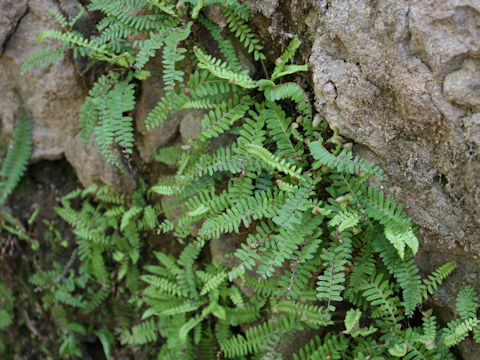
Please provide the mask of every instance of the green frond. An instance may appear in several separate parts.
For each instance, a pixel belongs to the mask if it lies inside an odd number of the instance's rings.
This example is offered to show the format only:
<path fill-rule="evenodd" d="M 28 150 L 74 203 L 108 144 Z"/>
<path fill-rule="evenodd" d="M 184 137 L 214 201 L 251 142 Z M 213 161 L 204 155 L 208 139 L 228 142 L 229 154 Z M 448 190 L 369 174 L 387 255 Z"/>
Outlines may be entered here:
<path fill-rule="evenodd" d="M 22 76 L 27 72 L 34 68 L 42 66 L 47 64 L 51 64 L 56 62 L 64 58 L 65 52 L 69 47 L 64 45 L 55 49 L 51 49 L 50 46 L 43 47 L 34 53 L 22 64 L 20 72 Z"/>
<path fill-rule="evenodd" d="M 22 111 L 22 119 L 15 129 L 13 134 L 14 142 L 12 146 L 8 150 L 6 157 L 3 162 L 0 172 L 0 205 L 4 202 L 14 189 L 20 180 L 27 167 L 30 156 L 32 152 L 32 125 L 29 119 L 27 118 L 25 110 Z"/>
<path fill-rule="evenodd" d="M 155 321 L 152 319 L 144 322 L 136 325 L 131 328 L 131 333 L 127 331 L 126 333 L 122 335 L 122 339 L 121 340 L 122 344 L 136 344 L 140 345 L 148 343 L 156 340 L 158 335 L 157 334 Z"/>
<path fill-rule="evenodd" d="M 464 340 L 473 329 L 478 326 L 480 320 L 476 318 L 468 318 L 464 320 L 457 319 L 452 321 L 447 324 L 448 328 L 443 332 L 443 342 L 447 347 L 451 347 L 459 343 Z"/>
<path fill-rule="evenodd" d="M 449 275 L 456 269 L 457 265 L 456 261 L 451 261 L 442 265 L 438 268 L 431 274 L 427 275 L 427 279 L 424 279 L 423 282 L 425 286 L 425 290 L 423 291 L 422 298 L 426 300 L 429 295 L 433 295 L 436 291 L 438 287 L 443 281 Z"/>
<path fill-rule="evenodd" d="M 374 240 L 373 245 L 375 249 L 380 255 L 389 272 L 395 277 L 403 291 L 403 301 L 406 316 L 412 316 L 416 308 L 422 297 L 422 293 L 425 291 L 425 287 L 421 280 L 418 268 L 411 253 L 409 252 L 406 257 L 402 260 L 398 253 L 392 250 L 390 245 L 382 235 L 378 234 Z"/>
<path fill-rule="evenodd" d="M 313 327 L 322 326 L 327 326 L 333 324 L 331 320 L 331 316 L 330 312 L 326 308 L 319 306 L 310 304 L 306 304 L 293 301 L 287 301 L 285 300 L 274 306 L 273 311 L 276 312 L 283 312 L 288 314 L 295 315 L 300 321 L 304 322 Z"/>
<path fill-rule="evenodd" d="M 392 286 L 389 281 L 383 279 L 383 274 L 381 273 L 377 275 L 373 274 L 369 281 L 360 287 L 363 295 L 370 305 L 377 310 L 371 316 L 383 319 L 378 325 L 386 324 L 390 324 L 390 326 L 396 326 L 399 320 L 401 320 L 398 298 L 394 296 L 394 291 Z"/>
<path fill-rule="evenodd" d="M 230 70 L 228 64 L 220 59 L 217 59 L 211 56 L 206 54 L 199 48 L 195 46 L 193 49 L 197 58 L 199 62 L 198 67 L 207 70 L 214 75 L 219 78 L 227 80 L 231 83 L 247 89 L 252 89 L 257 87 L 257 82 L 248 76 L 244 71 L 240 72 L 236 72 L 232 70 Z"/>
<path fill-rule="evenodd" d="M 325 270 L 322 274 L 318 276 L 317 281 L 316 296 L 319 301 L 327 301 L 327 309 L 331 311 L 335 311 L 335 307 L 331 302 L 338 302 L 343 300 L 342 293 L 345 288 L 345 274 L 344 272 L 345 266 L 349 264 L 349 259 L 351 256 L 351 249 L 347 243 L 339 243 L 333 244 L 329 247 L 323 250 L 320 256 L 323 262 Z"/>
<path fill-rule="evenodd" d="M 283 316 L 268 322 L 250 328 L 246 331 L 245 336 L 239 335 L 233 337 L 224 343 L 220 344 L 227 358 L 231 358 L 243 356 L 250 354 L 256 353 L 262 350 L 273 336 L 283 333 L 286 333 L 292 330 L 296 327 L 296 322 L 290 317 Z"/>
<path fill-rule="evenodd" d="M 165 91 L 173 91 L 176 82 L 182 82 L 184 74 L 182 70 L 175 70 L 175 64 L 183 60 L 185 57 L 186 48 L 179 47 L 179 44 L 189 36 L 192 22 L 189 22 L 185 27 L 176 29 L 167 36 L 164 41 L 165 45 L 163 51 L 163 57 L 162 61 L 163 67 L 163 80 Z"/>
<path fill-rule="evenodd" d="M 181 108 L 185 104 L 189 101 L 189 97 L 185 94 L 181 93 L 181 95 L 171 91 L 166 93 L 148 115 L 145 121 L 145 124 L 148 130 L 159 125 L 164 121 L 175 111 Z"/>
<path fill-rule="evenodd" d="M 203 140 L 218 136 L 231 128 L 232 125 L 243 117 L 252 104 L 252 102 L 249 96 L 244 96 L 239 99 L 236 95 L 234 97 L 222 103 L 205 115 L 202 121 L 202 130 L 200 133 L 199 138 Z"/>
<path fill-rule="evenodd" d="M 312 155 L 316 161 L 311 165 L 315 169 L 322 167 L 320 166 L 326 165 L 332 169 L 336 169 L 337 171 L 352 174 L 362 174 L 362 176 L 369 175 L 377 175 L 380 179 L 385 179 L 385 175 L 381 169 L 373 163 L 369 163 L 365 159 L 361 159 L 357 157 L 353 158 L 351 151 L 344 150 L 338 155 L 336 156 L 324 148 L 319 141 L 314 141 L 309 143 L 309 147 Z"/>
<path fill-rule="evenodd" d="M 288 62 L 295 56 L 296 50 L 300 47 L 301 43 L 298 38 L 293 38 L 285 50 L 275 62 L 275 67 L 273 72 L 271 76 L 271 80 L 273 81 L 280 77 L 300 71 L 307 71 L 309 66 L 305 65 L 287 65 Z"/>
<path fill-rule="evenodd" d="M 218 237 L 220 234 L 234 231 L 238 233 L 241 223 L 246 227 L 254 220 L 265 218 L 270 218 L 276 215 L 275 210 L 279 203 L 283 202 L 284 197 L 282 193 L 273 193 L 257 192 L 254 197 L 244 199 L 218 216 L 207 219 L 203 224 L 199 232 L 200 236 L 213 236 Z"/>
<path fill-rule="evenodd" d="M 469 318 L 476 318 L 477 314 L 478 304 L 478 298 L 475 290 L 470 286 L 463 286 L 457 295 L 456 302 L 456 308 L 462 320 L 465 320 Z"/>
<path fill-rule="evenodd" d="M 222 54 L 225 58 L 229 68 L 235 72 L 241 72 L 242 68 L 234 48 L 231 41 L 222 37 L 220 28 L 215 24 L 203 17 L 202 16 L 199 20 L 202 25 L 208 30 L 214 39 L 218 44 L 219 49 Z"/>
<path fill-rule="evenodd" d="M 285 99 L 289 99 L 295 102 L 300 112 L 307 116 L 310 116 L 312 112 L 310 104 L 307 96 L 303 89 L 297 84 L 292 82 L 288 82 L 279 85 L 267 86 L 265 87 L 264 92 L 265 98 L 270 101 L 276 101 Z"/>
<path fill-rule="evenodd" d="M 321 360 L 329 358 L 333 360 L 338 360 L 342 359 L 345 352 L 349 346 L 347 339 L 343 335 L 337 336 L 328 333 L 324 338 L 320 338 L 317 334 L 306 346 L 301 349 L 298 354 L 293 354 L 293 360 Z"/>
<path fill-rule="evenodd" d="M 296 166 L 289 163 L 284 159 L 280 159 L 280 158 L 274 155 L 266 149 L 260 146 L 252 144 L 247 144 L 243 147 L 245 147 L 248 153 L 254 156 L 263 161 L 266 165 L 283 172 L 288 175 L 299 180 L 304 179 L 301 173 L 301 169 L 297 168 Z"/>
<path fill-rule="evenodd" d="M 265 108 L 260 111 L 260 117 L 265 120 L 267 127 L 269 130 L 269 134 L 275 142 L 277 146 L 277 150 L 276 155 L 281 158 L 285 158 L 294 164 L 298 164 L 300 159 L 304 153 L 301 142 L 295 143 L 292 139 L 292 119 L 286 115 L 281 106 L 272 102 L 267 102 Z"/>
<path fill-rule="evenodd" d="M 260 43 L 260 41 L 242 18 L 234 11 L 227 7 L 222 7 L 222 10 L 225 15 L 228 26 L 230 30 L 242 43 L 249 53 L 253 53 L 255 61 L 261 60 L 265 60 L 266 56 L 261 52 L 263 47 Z"/>
<path fill-rule="evenodd" d="M 342 232 L 349 228 L 355 227 L 361 219 L 360 214 L 356 211 L 352 211 L 347 209 L 340 212 L 332 218 L 329 222 L 329 226 L 338 226 L 338 232 Z"/>

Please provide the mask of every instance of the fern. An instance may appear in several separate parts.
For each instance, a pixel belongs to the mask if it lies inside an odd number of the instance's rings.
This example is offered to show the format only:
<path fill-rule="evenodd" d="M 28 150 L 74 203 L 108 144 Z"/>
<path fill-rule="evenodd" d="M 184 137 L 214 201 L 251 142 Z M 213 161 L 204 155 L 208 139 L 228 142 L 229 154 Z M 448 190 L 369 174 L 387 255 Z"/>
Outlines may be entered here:
<path fill-rule="evenodd" d="M 15 129 L 13 137 L 14 139 L 14 144 L 10 147 L 4 160 L 0 172 L 0 204 L 3 203 L 14 189 L 25 171 L 27 167 L 30 156 L 32 152 L 32 126 L 30 120 L 27 118 L 25 110 L 22 113 L 22 119 Z"/>
<path fill-rule="evenodd" d="M 163 61 L 162 59 L 164 77 L 163 75 L 164 88 L 168 91 L 174 89 L 175 82 L 182 82 L 184 73 L 183 71 L 174 69 L 176 62 L 182 61 L 184 58 L 185 48 L 177 47 L 179 43 L 187 38 L 190 33 L 190 29 L 192 24 L 190 21 L 183 29 L 178 29 L 171 32 L 165 39 L 165 44 L 163 52 Z"/>
<path fill-rule="evenodd" d="M 255 61 L 261 60 L 265 60 L 266 58 L 264 54 L 260 51 L 264 48 L 260 43 L 260 42 L 242 18 L 237 13 L 226 7 L 222 7 L 222 10 L 226 16 L 226 20 L 230 30 L 243 44 L 249 53 L 253 53 Z"/>

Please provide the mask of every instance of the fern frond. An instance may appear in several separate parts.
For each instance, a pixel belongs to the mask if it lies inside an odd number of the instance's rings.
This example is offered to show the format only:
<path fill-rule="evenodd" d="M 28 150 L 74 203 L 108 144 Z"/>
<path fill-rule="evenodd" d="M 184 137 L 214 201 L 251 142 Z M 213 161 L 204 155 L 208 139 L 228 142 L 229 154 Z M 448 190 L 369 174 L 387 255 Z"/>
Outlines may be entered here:
<path fill-rule="evenodd" d="M 425 288 L 421 281 L 418 268 L 411 253 L 408 253 L 406 258 L 402 260 L 397 252 L 392 251 L 390 244 L 386 241 L 385 237 L 380 234 L 378 234 L 372 243 L 375 249 L 380 255 L 389 272 L 396 278 L 403 291 L 403 303 L 405 307 L 405 315 L 409 316 L 413 315 L 417 305 L 420 301 Z"/>
<path fill-rule="evenodd" d="M 468 318 L 462 321 L 458 319 L 452 321 L 447 324 L 448 328 L 444 331 L 443 336 L 443 343 L 448 347 L 456 345 L 462 341 L 468 336 L 469 332 L 473 330 L 474 328 L 478 326 L 480 320 L 476 318 Z"/>
<path fill-rule="evenodd" d="M 429 295 L 433 295 L 436 291 L 438 287 L 446 277 L 447 277 L 456 269 L 457 265 L 456 261 L 451 261 L 444 264 L 438 268 L 431 274 L 427 275 L 427 279 L 424 279 L 423 282 L 425 286 L 425 290 L 423 291 L 422 298 L 426 300 Z"/>
<path fill-rule="evenodd" d="M 312 112 L 307 95 L 303 90 L 297 83 L 289 82 L 278 85 L 268 86 L 264 88 L 264 94 L 267 100 L 272 101 L 276 101 L 284 99 L 290 99 L 296 103 L 299 110 L 306 116 L 310 116 Z"/>
<path fill-rule="evenodd" d="M 255 88 L 258 83 L 251 78 L 244 72 L 236 72 L 229 69 L 228 64 L 219 59 L 213 57 L 204 53 L 200 48 L 194 46 L 194 51 L 197 58 L 199 62 L 198 67 L 202 69 L 205 69 L 217 77 L 223 79 L 228 80 L 230 84 L 235 84 L 241 87 L 249 89 Z"/>
<path fill-rule="evenodd" d="M 321 360 L 330 358 L 331 359 L 342 359 L 345 352 L 349 346 L 349 342 L 344 335 L 336 336 L 329 333 L 322 339 L 318 336 L 315 336 L 306 346 L 301 349 L 298 354 L 293 354 L 293 360 Z"/>
<path fill-rule="evenodd" d="M 236 95 L 233 98 L 228 100 L 206 114 L 202 121 L 202 130 L 199 137 L 203 140 L 218 136 L 231 128 L 232 125 L 243 117 L 252 104 L 252 102 L 249 96 L 243 96 L 240 100 Z"/>
<path fill-rule="evenodd" d="M 456 302 L 456 308 L 462 320 L 465 320 L 469 318 L 476 318 L 477 314 L 478 304 L 478 298 L 476 292 L 472 287 L 468 286 L 463 286 L 457 295 Z"/>
<path fill-rule="evenodd" d="M 267 128 L 270 130 L 269 134 L 275 142 L 278 148 L 277 155 L 281 158 L 286 158 L 292 163 L 298 163 L 304 152 L 302 148 L 302 145 L 299 141 L 296 145 L 291 139 L 292 135 L 292 130 L 291 126 L 292 122 L 291 118 L 287 117 L 280 105 L 272 102 L 267 102 L 265 108 L 260 113 L 260 117 L 266 121 Z"/>
<path fill-rule="evenodd" d="M 289 163 L 284 159 L 280 159 L 280 158 L 274 155 L 266 149 L 260 146 L 252 144 L 247 144 L 244 146 L 249 154 L 253 155 L 263 161 L 267 165 L 277 170 L 281 171 L 290 176 L 297 179 L 302 180 L 301 169 L 297 168 L 296 166 Z"/>
<path fill-rule="evenodd" d="M 222 54 L 225 58 L 229 68 L 235 72 L 240 72 L 242 69 L 234 48 L 230 40 L 223 38 L 220 33 L 221 31 L 219 27 L 202 16 L 199 21 L 201 22 L 210 33 L 214 39 L 218 44 L 219 49 Z"/>
<path fill-rule="evenodd" d="M 249 328 L 245 333 L 245 337 L 241 335 L 238 335 L 221 344 L 221 347 L 224 351 L 226 357 L 230 358 L 243 356 L 261 351 L 267 344 L 271 338 L 277 334 L 288 332 L 295 328 L 296 324 L 294 320 L 290 317 L 282 316 L 270 322 L 264 323 L 260 325 Z"/>
<path fill-rule="evenodd" d="M 49 45 L 45 47 L 40 49 L 34 53 L 22 64 L 20 72 L 22 76 L 27 72 L 34 68 L 42 66 L 48 64 L 54 63 L 64 58 L 65 52 L 69 47 L 66 45 L 64 45 L 55 49 L 51 49 Z"/>
<path fill-rule="evenodd" d="M 220 215 L 206 220 L 203 224 L 199 232 L 199 236 L 214 236 L 218 237 L 222 233 L 226 233 L 234 231 L 238 233 L 241 223 L 247 228 L 252 220 L 260 219 L 265 217 L 270 218 L 276 214 L 275 210 L 279 203 L 283 202 L 283 193 L 273 193 L 257 192 L 254 197 L 244 199 L 233 206 Z"/>
<path fill-rule="evenodd" d="M 336 243 L 323 250 L 320 256 L 324 263 L 325 270 L 323 274 L 319 275 L 317 279 L 316 297 L 319 300 L 328 302 L 327 309 L 331 311 L 335 311 L 335 306 L 330 303 L 334 302 L 338 302 L 343 300 L 342 293 L 345 288 L 345 275 L 344 271 L 345 267 L 349 262 L 349 258 L 351 257 L 351 249 L 348 245 L 348 243 Z"/>
<path fill-rule="evenodd" d="M 338 226 L 338 232 L 342 232 L 347 229 L 353 227 L 357 225 L 361 218 L 360 214 L 356 211 L 348 210 L 350 209 L 345 209 L 333 217 L 329 222 L 329 226 Z"/>
<path fill-rule="evenodd" d="M 359 287 L 363 295 L 366 299 L 377 311 L 371 317 L 378 317 L 382 318 L 385 325 L 390 324 L 390 326 L 396 326 L 399 320 L 401 320 L 400 312 L 398 304 L 398 298 L 394 296 L 394 292 L 391 285 L 388 280 L 383 280 L 383 273 L 371 277 L 370 281 Z M 378 325 L 382 326 L 384 324 L 381 323 Z"/>
<path fill-rule="evenodd" d="M 350 151 L 344 150 L 337 156 L 334 155 L 324 148 L 319 141 L 314 141 L 309 143 L 309 147 L 312 155 L 316 161 L 311 165 L 315 170 L 323 165 L 325 165 L 340 172 L 345 172 L 351 174 L 358 174 L 360 173 L 370 175 L 376 174 L 380 179 L 385 179 L 384 171 L 373 163 L 369 163 L 365 159 L 361 159 L 357 157 L 353 159 L 353 155 Z"/>
<path fill-rule="evenodd" d="M 162 97 L 155 107 L 148 115 L 145 121 L 146 126 L 148 130 L 159 125 L 169 117 L 172 113 L 180 108 L 189 101 L 189 97 L 185 94 L 179 94 L 172 92 L 167 92 L 164 97 Z"/>
<path fill-rule="evenodd" d="M 260 43 L 260 40 L 256 38 L 253 32 L 246 23 L 237 13 L 226 7 L 222 7 L 222 11 L 224 12 L 228 26 L 230 30 L 242 43 L 245 47 L 249 53 L 253 53 L 255 61 L 261 60 L 265 60 L 266 56 L 260 51 L 264 48 Z"/>
<path fill-rule="evenodd" d="M 274 306 L 273 311 L 276 312 L 283 312 L 288 314 L 295 315 L 299 320 L 304 322 L 314 327 L 321 326 L 327 326 L 333 324 L 329 310 L 320 306 L 284 300 L 278 304 Z"/>
<path fill-rule="evenodd" d="M 301 43 L 298 38 L 293 38 L 285 50 L 280 57 L 276 59 L 275 63 L 275 67 L 273 72 L 271 76 L 271 80 L 273 81 L 280 77 L 300 71 L 308 71 L 308 65 L 287 65 L 288 62 L 295 56 L 296 50 L 300 47 Z"/>
<path fill-rule="evenodd" d="M 186 39 L 190 33 L 190 29 L 193 22 L 189 22 L 185 27 L 174 30 L 164 39 L 165 45 L 163 51 L 163 57 L 162 61 L 163 67 L 163 80 L 165 91 L 173 91 L 176 82 L 182 82 L 184 73 L 183 71 L 175 69 L 175 64 L 185 58 L 184 54 L 187 50 L 177 46 Z"/>
<path fill-rule="evenodd" d="M 8 150 L 6 157 L 3 162 L 0 172 L 0 205 L 4 202 L 16 186 L 26 169 L 32 152 L 32 126 L 30 121 L 27 117 L 24 109 L 22 112 L 22 119 L 15 129 L 13 135 L 14 143 Z"/>

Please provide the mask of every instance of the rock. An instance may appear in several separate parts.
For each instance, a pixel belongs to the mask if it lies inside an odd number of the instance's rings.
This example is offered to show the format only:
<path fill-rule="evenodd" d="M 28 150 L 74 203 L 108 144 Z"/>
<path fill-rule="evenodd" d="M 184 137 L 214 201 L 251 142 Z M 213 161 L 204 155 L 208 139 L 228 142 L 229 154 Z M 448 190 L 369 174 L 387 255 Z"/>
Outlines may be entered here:
<path fill-rule="evenodd" d="M 20 73 L 20 67 L 27 58 L 42 46 L 35 43 L 39 34 L 47 29 L 58 29 L 56 21 L 47 9 L 52 9 L 65 13 L 67 17 L 75 16 L 80 9 L 80 3 L 76 1 L 33 0 L 29 1 L 17 1 L 5 0 L 0 7 L 3 16 L 0 25 L 0 40 L 3 45 L 0 60 L 0 115 L 3 133 L 12 133 L 16 123 L 20 117 L 22 103 L 32 116 L 34 148 L 31 160 L 35 162 L 45 159 L 50 160 L 58 159 L 65 155 L 67 159 L 74 167 L 84 187 L 100 180 L 112 185 L 119 184 L 125 185 L 134 182 L 131 178 L 127 179 L 119 175 L 118 171 L 106 165 L 99 151 L 82 144 L 78 137 L 78 119 L 81 107 L 87 93 L 83 86 L 75 66 L 68 57 L 56 63 L 33 69 L 23 76 Z M 46 42 L 55 47 L 59 42 L 49 40 Z"/>
<path fill-rule="evenodd" d="M 202 110 L 191 110 L 184 112 L 184 115 L 180 125 L 180 130 L 181 138 L 184 143 L 188 143 L 189 140 L 196 140 L 199 136 L 199 135 L 202 130 L 202 120 L 206 112 Z"/>
<path fill-rule="evenodd" d="M 443 91 L 446 99 L 454 104 L 470 109 L 475 112 L 480 112 L 480 61 L 471 59 L 466 59 L 461 69 L 450 73 L 446 76 L 443 85 Z"/>
<path fill-rule="evenodd" d="M 128 165 L 124 168 L 127 170 L 123 173 L 113 165 L 106 163 L 99 148 L 91 141 L 88 145 L 83 144 L 79 133 L 69 140 L 69 146 L 64 150 L 66 160 L 73 166 L 80 181 L 84 187 L 94 183 L 104 183 L 109 185 L 121 192 L 128 193 L 132 191 L 136 186 L 134 178 L 129 171 Z M 122 156 L 120 153 L 118 156 Z"/>
<path fill-rule="evenodd" d="M 2 54 L 5 48 L 10 37 L 16 29 L 23 17 L 27 14 L 28 8 L 28 0 L 15 1 L 13 0 L 4 0 L 0 6 L 0 12 L 2 16 L 0 19 L 0 55 Z"/>

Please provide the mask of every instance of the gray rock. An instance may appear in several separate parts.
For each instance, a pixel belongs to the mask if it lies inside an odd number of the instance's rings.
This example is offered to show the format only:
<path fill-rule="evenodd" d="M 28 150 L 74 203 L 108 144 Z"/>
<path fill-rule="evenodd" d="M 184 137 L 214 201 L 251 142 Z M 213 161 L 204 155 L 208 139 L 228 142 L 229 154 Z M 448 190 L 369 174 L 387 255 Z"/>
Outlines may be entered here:
<path fill-rule="evenodd" d="M 28 9 L 27 0 L 23 0 L 19 1 L 15 0 L 4 0 L 0 6 L 0 14 L 2 14 L 0 21 L 0 56 L 3 52 L 4 48 L 5 48 L 10 37 L 16 29 L 19 23 L 22 19 L 27 13 Z"/>
<path fill-rule="evenodd" d="M 461 69 L 450 73 L 446 76 L 443 85 L 443 89 L 445 97 L 448 101 L 476 112 L 480 112 L 480 61 L 471 59 L 466 59 Z"/>

